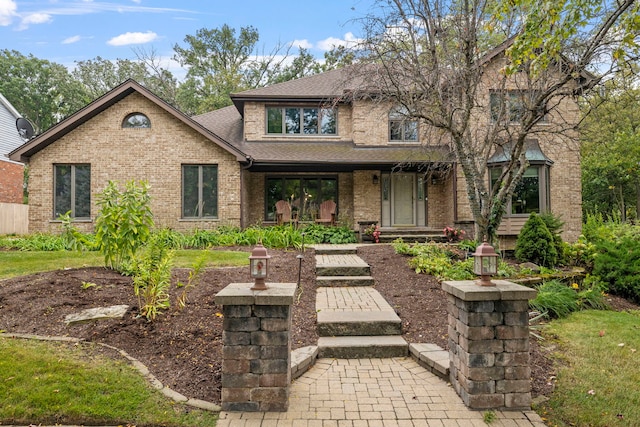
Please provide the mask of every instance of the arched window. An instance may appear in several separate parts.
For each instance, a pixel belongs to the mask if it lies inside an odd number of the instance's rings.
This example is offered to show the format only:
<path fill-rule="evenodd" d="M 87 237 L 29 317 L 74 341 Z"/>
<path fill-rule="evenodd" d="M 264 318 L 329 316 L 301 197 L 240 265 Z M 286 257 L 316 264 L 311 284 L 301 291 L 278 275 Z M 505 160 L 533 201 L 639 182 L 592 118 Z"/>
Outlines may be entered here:
<path fill-rule="evenodd" d="M 403 107 L 395 107 L 389 113 L 389 141 L 408 142 L 418 142 L 418 123 L 416 119 L 411 118 L 407 109 Z"/>
<path fill-rule="evenodd" d="M 137 112 L 129 114 L 123 121 L 121 126 L 124 128 L 150 128 L 151 124 L 149 118 L 145 115 L 141 113 Z"/>

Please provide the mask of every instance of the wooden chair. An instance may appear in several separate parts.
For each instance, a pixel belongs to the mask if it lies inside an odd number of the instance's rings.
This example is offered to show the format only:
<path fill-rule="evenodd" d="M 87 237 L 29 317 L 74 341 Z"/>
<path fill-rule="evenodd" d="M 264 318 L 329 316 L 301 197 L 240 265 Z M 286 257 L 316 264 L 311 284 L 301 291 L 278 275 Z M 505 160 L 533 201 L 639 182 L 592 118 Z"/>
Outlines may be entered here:
<path fill-rule="evenodd" d="M 315 222 L 319 224 L 330 225 L 332 226 L 335 225 L 336 207 L 336 203 L 331 200 L 326 200 L 320 204 L 319 208 L 318 217 Z"/>
<path fill-rule="evenodd" d="M 295 215 L 292 216 L 291 207 L 287 201 L 283 200 L 279 200 L 275 205 L 276 209 L 276 216 L 277 224 L 281 225 L 286 223 L 289 224 L 297 225 L 298 221 Z"/>

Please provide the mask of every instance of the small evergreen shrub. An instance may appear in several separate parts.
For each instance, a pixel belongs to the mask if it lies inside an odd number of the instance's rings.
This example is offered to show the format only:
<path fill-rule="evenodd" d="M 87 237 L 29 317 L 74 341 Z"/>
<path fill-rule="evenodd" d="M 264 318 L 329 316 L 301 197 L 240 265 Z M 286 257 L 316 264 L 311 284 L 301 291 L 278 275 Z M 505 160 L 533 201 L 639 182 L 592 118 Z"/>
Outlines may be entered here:
<path fill-rule="evenodd" d="M 548 267 L 552 267 L 558 263 L 558 253 L 556 249 L 556 243 L 553 236 L 540 216 L 535 213 L 532 213 L 522 229 L 517 239 L 515 249 L 515 257 L 522 262 L 531 262 Z"/>
<path fill-rule="evenodd" d="M 593 271 L 593 275 L 598 276 L 606 285 L 608 291 L 619 296 L 630 299 L 640 304 L 640 239 L 627 235 L 623 236 L 623 237 L 609 241 L 601 241 L 598 245 L 599 252 L 595 258 Z"/>

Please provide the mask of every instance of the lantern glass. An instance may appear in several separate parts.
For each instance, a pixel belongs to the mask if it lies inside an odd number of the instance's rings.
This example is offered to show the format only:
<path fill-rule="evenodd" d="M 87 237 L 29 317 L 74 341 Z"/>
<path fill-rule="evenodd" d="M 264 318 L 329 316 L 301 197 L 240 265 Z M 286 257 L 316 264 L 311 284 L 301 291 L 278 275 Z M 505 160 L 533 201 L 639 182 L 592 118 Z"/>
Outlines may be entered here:
<path fill-rule="evenodd" d="M 255 278 L 265 278 L 267 275 L 267 258 L 254 258 L 249 261 L 251 261 L 251 276 Z"/>
<path fill-rule="evenodd" d="M 491 246 L 486 243 L 482 243 L 478 248 L 474 254 L 474 273 L 477 275 L 493 275 L 497 274 L 497 255 Z"/>

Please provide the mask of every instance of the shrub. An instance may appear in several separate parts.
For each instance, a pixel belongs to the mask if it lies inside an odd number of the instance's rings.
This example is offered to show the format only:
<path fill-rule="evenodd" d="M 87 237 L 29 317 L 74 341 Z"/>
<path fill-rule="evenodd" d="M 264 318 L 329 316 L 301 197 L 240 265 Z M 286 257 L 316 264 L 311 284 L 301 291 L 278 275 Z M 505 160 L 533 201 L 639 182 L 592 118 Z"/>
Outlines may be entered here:
<path fill-rule="evenodd" d="M 609 292 L 640 303 L 640 240 L 629 235 L 609 241 L 602 241 L 598 246 L 599 252 L 595 258 L 593 272 L 594 275 L 599 277 L 605 284 Z"/>
<path fill-rule="evenodd" d="M 578 309 L 578 296 L 576 291 L 556 280 L 546 282 L 539 286 L 536 298 L 528 302 L 531 308 L 542 313 L 547 313 L 547 317 L 558 318 L 565 317 Z"/>
<path fill-rule="evenodd" d="M 553 236 L 540 216 L 535 213 L 532 213 L 522 229 L 517 239 L 515 249 L 515 255 L 518 260 L 524 262 L 528 261 L 547 267 L 552 267 L 558 263 L 558 254 L 556 248 L 556 244 Z"/>
<path fill-rule="evenodd" d="M 152 214 L 150 208 L 150 197 L 148 193 L 148 184 L 142 181 L 138 187 L 133 181 L 127 183 L 124 191 L 120 191 L 115 182 L 109 181 L 106 187 L 98 197 L 97 204 L 100 208 L 95 227 L 97 244 L 99 249 L 105 257 L 105 265 L 118 271 L 122 271 L 124 267 L 133 257 L 137 249 L 146 243 L 150 235 L 153 224 Z"/>
<path fill-rule="evenodd" d="M 134 261 L 133 276 L 134 291 L 139 301 L 140 314 L 145 317 L 150 321 L 154 320 L 161 310 L 169 308 L 170 304 L 169 297 L 169 292 L 171 277 L 171 271 L 174 253 L 165 245 L 165 238 L 167 233 L 160 232 L 154 234 L 144 248 L 140 257 Z"/>

